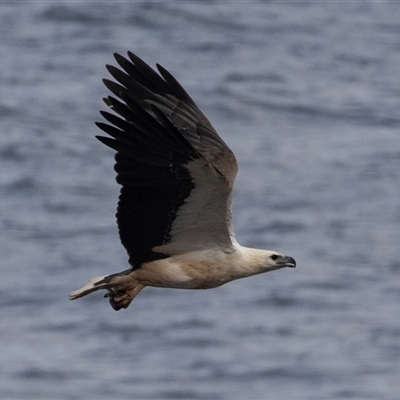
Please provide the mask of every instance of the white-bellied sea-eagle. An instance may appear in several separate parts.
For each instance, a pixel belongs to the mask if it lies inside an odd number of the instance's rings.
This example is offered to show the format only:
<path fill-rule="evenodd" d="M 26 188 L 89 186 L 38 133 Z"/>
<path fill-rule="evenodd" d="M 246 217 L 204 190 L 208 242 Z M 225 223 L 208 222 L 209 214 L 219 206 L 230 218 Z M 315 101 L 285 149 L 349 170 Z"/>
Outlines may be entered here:
<path fill-rule="evenodd" d="M 106 98 L 105 102 L 114 113 L 100 112 L 108 123 L 96 123 L 109 137 L 97 136 L 100 141 L 115 150 L 117 182 L 122 186 L 116 216 L 121 241 L 129 256 L 130 268 L 125 271 L 91 279 L 86 285 L 70 294 L 69 299 L 76 299 L 100 289 L 105 289 L 111 305 L 115 310 L 127 308 L 136 295 L 146 286 L 170 288 L 199 289 L 214 288 L 236 279 L 296 265 L 294 258 L 272 251 L 242 247 L 235 240 L 231 216 L 231 203 L 232 191 L 238 167 L 235 157 L 191 98 L 173 76 L 161 66 L 157 64 L 158 74 L 134 54 L 128 52 L 129 59 L 115 53 L 115 58 L 121 69 L 111 66 L 106 67 L 116 81 L 104 80 L 105 86 L 115 95 Z"/>

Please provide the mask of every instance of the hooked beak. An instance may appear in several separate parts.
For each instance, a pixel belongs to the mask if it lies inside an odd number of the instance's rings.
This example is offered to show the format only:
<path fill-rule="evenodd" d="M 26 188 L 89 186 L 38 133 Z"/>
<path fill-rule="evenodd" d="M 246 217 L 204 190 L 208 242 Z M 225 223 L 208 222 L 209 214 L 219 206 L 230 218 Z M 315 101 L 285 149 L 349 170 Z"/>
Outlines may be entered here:
<path fill-rule="evenodd" d="M 277 264 L 278 264 L 282 267 L 296 268 L 296 262 L 294 258 L 289 256 L 282 256 L 277 260 Z"/>

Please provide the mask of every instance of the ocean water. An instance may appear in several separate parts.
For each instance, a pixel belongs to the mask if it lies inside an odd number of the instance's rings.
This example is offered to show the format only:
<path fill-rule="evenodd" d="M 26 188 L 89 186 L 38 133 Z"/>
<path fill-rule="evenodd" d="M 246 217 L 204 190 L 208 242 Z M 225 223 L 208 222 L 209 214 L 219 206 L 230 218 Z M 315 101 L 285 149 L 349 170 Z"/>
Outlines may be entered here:
<path fill-rule="evenodd" d="M 74 2 L 3 2 L 0 8 L 1 58 L 0 140 L 1 258 L 0 301 L 0 398 L 5 399 L 100 399 L 326 400 L 349 399 L 398 400 L 400 391 L 400 3 L 387 1 L 302 2 Z M 273 249 L 297 258 L 298 267 L 240 280 L 210 291 L 190 291 L 146 288 L 127 310 L 114 312 L 100 292 L 71 303 L 66 294 L 82 285 L 91 277 L 127 269 L 127 257 L 118 239 L 114 216 L 119 188 L 114 179 L 113 153 L 94 138 L 99 132 L 93 122 L 101 120 L 102 97 L 108 94 L 100 79 L 108 76 L 105 65 L 114 63 L 112 53 L 135 52 L 150 64 L 160 63 L 178 78 L 235 153 L 241 165 L 234 194 L 234 220 L 237 239 L 242 245 Z"/>

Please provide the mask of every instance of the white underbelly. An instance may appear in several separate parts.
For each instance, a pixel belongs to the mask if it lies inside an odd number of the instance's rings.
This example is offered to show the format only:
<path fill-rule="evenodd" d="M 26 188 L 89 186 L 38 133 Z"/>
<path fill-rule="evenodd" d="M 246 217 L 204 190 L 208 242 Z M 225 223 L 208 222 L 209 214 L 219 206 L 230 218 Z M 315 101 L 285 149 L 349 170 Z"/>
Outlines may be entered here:
<path fill-rule="evenodd" d="M 218 257 L 213 257 L 211 262 L 208 257 L 204 257 L 203 251 L 186 255 L 179 255 L 151 262 L 143 265 L 138 269 L 134 271 L 134 277 L 140 283 L 149 286 L 172 288 L 197 289 L 202 289 L 213 288 L 235 279 L 229 271 L 229 261 L 225 253 L 219 252 Z"/>

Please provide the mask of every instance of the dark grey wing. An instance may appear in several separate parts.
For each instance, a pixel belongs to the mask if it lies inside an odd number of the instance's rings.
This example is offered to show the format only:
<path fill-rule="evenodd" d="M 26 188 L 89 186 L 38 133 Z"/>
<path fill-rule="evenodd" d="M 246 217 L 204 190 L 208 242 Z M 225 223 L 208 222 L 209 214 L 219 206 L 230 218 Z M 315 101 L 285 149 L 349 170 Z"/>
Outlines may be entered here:
<path fill-rule="evenodd" d="M 114 56 L 125 72 L 111 66 L 106 67 L 120 84 L 104 79 L 105 84 L 120 100 L 110 96 L 105 101 L 117 115 L 106 112 L 101 112 L 109 124 L 101 123 L 96 124 L 111 137 L 98 137 L 103 143 L 117 151 L 115 169 L 117 173 L 117 180 L 122 186 L 117 212 L 117 220 L 121 241 L 129 253 L 131 266 L 138 267 L 144 262 L 169 256 L 170 252 L 179 252 L 205 244 L 230 246 L 232 234 L 230 207 L 231 190 L 237 170 L 236 160 L 233 154 L 218 135 L 187 93 L 165 69 L 159 67 L 161 77 L 133 53 L 129 53 L 130 61 L 119 55 Z M 208 210 L 214 210 L 211 215 Z"/>

